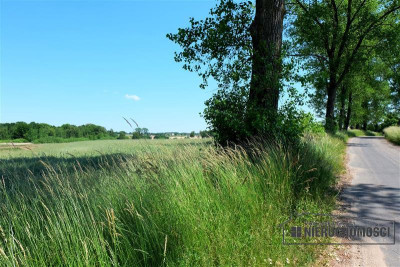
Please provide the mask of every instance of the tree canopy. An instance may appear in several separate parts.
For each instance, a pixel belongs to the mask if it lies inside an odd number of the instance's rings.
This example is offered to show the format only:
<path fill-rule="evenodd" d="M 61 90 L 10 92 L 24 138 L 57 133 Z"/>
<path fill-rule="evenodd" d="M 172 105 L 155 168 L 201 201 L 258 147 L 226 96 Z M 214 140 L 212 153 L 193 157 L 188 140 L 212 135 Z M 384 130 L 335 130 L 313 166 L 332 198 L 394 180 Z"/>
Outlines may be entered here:
<path fill-rule="evenodd" d="M 325 94 L 317 92 L 318 101 L 324 101 L 323 96 L 326 95 L 325 127 L 329 131 L 335 131 L 335 104 L 339 87 L 352 73 L 357 72 L 358 66 L 367 64 L 380 55 L 376 52 L 382 43 L 388 42 L 398 31 L 388 30 L 399 25 L 399 15 L 400 5 L 398 0 L 390 0 L 382 1 L 378 0 L 314 1 L 294 0 L 290 6 L 290 20 L 288 34 L 291 40 L 292 54 L 301 57 L 300 63 L 306 71 L 301 80 L 303 83 L 311 83 L 317 91 L 327 90 Z"/>
<path fill-rule="evenodd" d="M 205 102 L 206 108 L 203 114 L 218 142 L 223 143 L 230 141 L 236 142 L 257 135 L 292 136 L 292 132 L 300 130 L 299 122 L 306 117 L 292 105 L 297 99 L 291 97 L 287 103 L 278 108 L 278 101 L 285 77 L 290 82 L 300 82 L 309 94 L 311 103 L 317 115 L 323 116 L 326 131 L 331 132 L 351 126 L 366 128 L 368 124 L 379 130 L 390 118 L 398 117 L 400 97 L 399 68 L 400 5 L 398 0 L 318 0 L 299 0 L 285 1 L 271 0 L 243 1 L 221 0 L 210 12 L 208 18 L 197 20 L 191 17 L 189 26 L 166 36 L 181 47 L 181 51 L 175 53 L 175 60 L 183 64 L 184 69 L 198 74 L 202 79 L 201 88 L 208 86 L 210 79 L 216 80 L 218 88 L 213 97 Z M 281 35 L 285 31 L 286 40 L 282 40 Z"/>

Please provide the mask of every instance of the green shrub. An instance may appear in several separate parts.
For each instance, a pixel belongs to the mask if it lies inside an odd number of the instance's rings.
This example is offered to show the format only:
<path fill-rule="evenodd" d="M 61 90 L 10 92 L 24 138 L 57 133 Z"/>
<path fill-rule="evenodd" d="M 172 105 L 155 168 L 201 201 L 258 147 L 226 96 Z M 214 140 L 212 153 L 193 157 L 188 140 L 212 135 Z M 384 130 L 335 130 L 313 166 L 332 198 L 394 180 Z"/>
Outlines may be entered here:
<path fill-rule="evenodd" d="M 400 113 L 398 112 L 391 112 L 387 114 L 386 115 L 384 121 L 380 126 L 380 128 L 383 132 L 383 129 L 387 128 L 391 126 L 397 126 L 400 121 Z"/>
<path fill-rule="evenodd" d="M 123 140 L 124 139 L 129 139 L 129 138 L 126 134 L 126 132 L 122 131 L 121 131 L 118 136 L 117 139 Z"/>
<path fill-rule="evenodd" d="M 387 128 L 386 128 L 383 130 L 385 138 L 391 142 L 397 145 L 400 145 L 400 127 L 396 126 L 392 126 Z"/>
<path fill-rule="evenodd" d="M 160 133 L 156 133 L 155 135 L 154 133 L 154 139 L 169 139 L 167 138 L 169 137 L 164 134 Z"/>
<path fill-rule="evenodd" d="M 142 135 L 138 132 L 136 131 L 132 133 L 132 139 L 141 139 L 142 137 Z"/>
<path fill-rule="evenodd" d="M 302 126 L 302 130 L 305 132 L 310 133 L 321 134 L 325 133 L 325 129 L 323 124 L 319 122 L 316 122 L 314 117 L 309 113 L 303 113 L 302 117 L 300 118 L 300 122 Z"/>
<path fill-rule="evenodd" d="M 208 124 L 216 142 L 224 146 L 230 143 L 241 143 L 242 140 L 251 140 L 254 138 L 259 138 L 267 140 L 279 141 L 286 145 L 298 144 L 301 137 L 306 132 L 323 133 L 321 125 L 315 121 L 311 114 L 298 110 L 294 102 L 287 102 L 281 106 L 277 112 L 272 112 L 264 110 L 248 109 L 248 88 L 244 87 L 236 87 L 231 90 L 220 89 L 213 96 L 213 97 L 205 102 L 206 106 L 203 115 Z"/>

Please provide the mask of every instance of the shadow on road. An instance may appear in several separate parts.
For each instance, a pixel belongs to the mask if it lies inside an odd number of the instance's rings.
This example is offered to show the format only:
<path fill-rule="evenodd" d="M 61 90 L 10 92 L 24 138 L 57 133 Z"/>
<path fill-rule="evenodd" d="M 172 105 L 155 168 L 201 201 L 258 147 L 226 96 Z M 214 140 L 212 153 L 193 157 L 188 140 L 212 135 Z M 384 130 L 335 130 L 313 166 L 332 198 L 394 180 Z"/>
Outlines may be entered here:
<path fill-rule="evenodd" d="M 359 143 L 348 142 L 347 145 L 349 147 L 367 147 L 372 145 Z"/>
<path fill-rule="evenodd" d="M 355 216 L 362 217 L 375 217 L 381 219 L 394 220 L 400 217 L 400 189 L 392 187 L 370 184 L 360 184 L 356 185 L 353 185 L 345 189 L 344 193 L 342 195 L 342 199 L 347 203 L 359 203 L 355 208 L 350 210 L 348 208 L 346 211 L 351 214 Z M 392 216 L 392 218 L 382 218 L 378 212 L 385 211 L 386 214 L 390 213 Z"/>
<path fill-rule="evenodd" d="M 384 137 L 382 136 L 362 136 L 357 138 L 368 139 L 384 139 Z"/>

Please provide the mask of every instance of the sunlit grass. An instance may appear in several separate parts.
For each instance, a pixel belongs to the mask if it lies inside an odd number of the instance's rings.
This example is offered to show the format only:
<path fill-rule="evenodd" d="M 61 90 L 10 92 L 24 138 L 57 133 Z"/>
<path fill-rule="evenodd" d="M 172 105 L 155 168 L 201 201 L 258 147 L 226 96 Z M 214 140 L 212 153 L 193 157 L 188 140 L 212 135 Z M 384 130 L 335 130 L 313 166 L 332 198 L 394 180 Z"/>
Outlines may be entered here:
<path fill-rule="evenodd" d="M 386 128 L 382 131 L 384 131 L 385 138 L 391 142 L 395 144 L 400 145 L 400 127 L 396 126 L 393 126 Z"/>
<path fill-rule="evenodd" d="M 347 130 L 347 135 L 350 137 L 370 136 L 382 136 L 382 134 L 380 133 L 368 130 L 352 129 L 351 130 Z"/>
<path fill-rule="evenodd" d="M 348 139 L 354 137 L 373 136 L 382 136 L 382 134 L 377 132 L 366 130 L 368 131 L 357 129 L 350 129 L 352 130 L 343 131 L 339 131 L 334 134 L 334 137 L 341 139 L 343 142 L 347 142 Z"/>
<path fill-rule="evenodd" d="M 335 192 L 331 190 L 338 174 L 342 170 L 344 143 L 338 139 L 323 135 L 319 136 L 307 135 L 298 149 L 287 149 L 274 145 L 258 144 L 246 151 L 240 148 L 222 150 L 211 145 L 209 141 L 174 140 L 160 141 L 97 141 L 62 144 L 37 145 L 28 150 L 15 149 L 0 152 L 0 172 L 2 177 L 0 199 L 0 265 L 49 266 L 61 265 L 78 266 L 96 265 L 103 266 L 157 266 L 161 265 L 180 266 L 258 266 L 276 264 L 299 266 L 312 262 L 319 254 L 320 246 L 282 246 L 282 235 L 279 225 L 295 212 L 329 212 L 334 206 Z"/>

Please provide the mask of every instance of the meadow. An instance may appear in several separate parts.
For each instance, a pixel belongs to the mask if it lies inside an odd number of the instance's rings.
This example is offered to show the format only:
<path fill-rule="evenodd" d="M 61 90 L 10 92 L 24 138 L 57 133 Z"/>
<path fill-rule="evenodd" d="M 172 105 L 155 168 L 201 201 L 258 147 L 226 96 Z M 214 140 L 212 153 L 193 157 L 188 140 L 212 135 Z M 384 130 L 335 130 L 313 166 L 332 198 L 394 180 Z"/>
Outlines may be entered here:
<path fill-rule="evenodd" d="M 292 246 L 282 245 L 282 232 L 279 225 L 296 212 L 328 213 L 334 208 L 337 192 L 334 188 L 338 175 L 342 172 L 345 144 L 342 140 L 323 134 L 306 134 L 297 148 L 291 148 L 259 142 L 246 150 L 239 147 L 224 149 L 214 146 L 210 140 L 107 140 L 54 144 L 40 144 L 21 147 L 0 147 L 0 174 L 1 178 L 0 195 L 0 266 L 53 266 L 58 265 L 81 266 L 228 266 L 268 266 L 272 265 L 301 266 L 310 265 L 319 255 L 324 246 Z"/>

